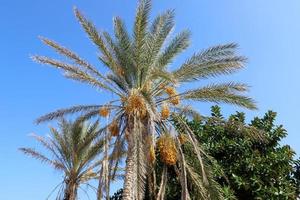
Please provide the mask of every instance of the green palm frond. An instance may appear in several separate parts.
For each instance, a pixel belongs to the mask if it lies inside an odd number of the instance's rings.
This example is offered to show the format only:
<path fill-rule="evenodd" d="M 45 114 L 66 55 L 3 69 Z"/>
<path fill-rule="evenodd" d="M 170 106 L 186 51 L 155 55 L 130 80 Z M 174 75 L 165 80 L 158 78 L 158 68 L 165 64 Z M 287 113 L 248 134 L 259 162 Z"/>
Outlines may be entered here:
<path fill-rule="evenodd" d="M 134 26 L 134 60 L 138 71 L 140 71 L 142 67 L 141 65 L 143 60 L 142 61 L 143 57 L 142 56 L 144 52 L 145 47 L 145 43 L 147 32 L 147 28 L 150 10 L 151 8 L 151 0 L 140 0 L 139 3 L 136 14 Z"/>
<path fill-rule="evenodd" d="M 38 123 L 49 121 L 51 120 L 60 118 L 70 114 L 72 114 L 80 112 L 86 112 L 92 110 L 98 110 L 105 105 L 76 105 L 78 106 L 73 106 L 69 108 L 64 109 L 60 109 L 54 112 L 49 113 L 43 116 L 39 117 L 36 121 Z"/>
<path fill-rule="evenodd" d="M 116 46 L 120 47 L 120 51 L 121 49 L 124 54 L 126 50 L 127 51 L 131 49 L 132 43 L 131 39 L 127 31 L 124 23 L 121 18 L 117 17 L 115 17 L 113 21 L 114 21 L 114 28 L 115 36 L 118 42 L 118 45 Z M 126 60 L 125 62 L 127 62 Z"/>
<path fill-rule="evenodd" d="M 103 37 L 101 34 L 99 34 L 96 28 L 93 23 L 88 20 L 81 14 L 79 10 L 75 8 L 74 11 L 77 18 L 85 31 L 88 35 L 89 37 L 92 41 L 98 48 L 103 55 L 104 57 L 102 58 L 106 61 L 107 65 L 106 66 L 111 69 L 113 69 L 117 67 L 116 63 L 111 53 L 107 48 Z"/>
<path fill-rule="evenodd" d="M 81 168 L 82 168 L 88 163 L 93 161 L 95 157 L 99 155 L 99 154 L 102 150 L 103 144 L 104 143 L 103 140 L 99 140 L 95 142 L 87 151 L 86 156 L 83 157 L 85 158 L 83 162 L 81 162 L 80 167 Z"/>
<path fill-rule="evenodd" d="M 146 53 L 147 58 L 147 62 L 146 66 L 151 67 L 157 57 L 158 57 L 158 53 L 162 50 L 163 44 L 165 43 L 166 39 L 170 33 L 174 26 L 174 10 L 169 10 L 164 13 L 163 14 L 156 17 L 151 25 L 150 30 L 149 30 L 146 42 L 147 44 L 147 55 Z"/>
<path fill-rule="evenodd" d="M 53 154 L 54 158 L 60 162 L 60 163 L 64 163 L 64 161 L 61 157 L 61 155 L 56 146 L 51 142 L 47 141 L 47 139 L 43 137 L 39 136 L 35 134 L 31 134 L 30 136 L 34 138 L 37 141 L 49 151 Z"/>
<path fill-rule="evenodd" d="M 231 82 L 232 83 L 218 84 L 214 84 L 201 88 L 193 90 L 187 91 L 183 96 L 183 98 L 188 99 L 199 101 L 213 102 L 218 103 L 223 103 L 232 104 L 244 107 L 251 109 L 256 109 L 256 107 L 254 101 L 250 98 L 246 96 L 240 94 L 240 93 L 245 91 L 249 88 L 244 84 L 235 83 Z"/>
<path fill-rule="evenodd" d="M 151 77 L 148 78 L 153 79 L 160 79 L 166 82 L 172 83 L 175 84 L 176 82 L 176 81 L 173 76 L 173 74 L 172 74 L 167 71 L 163 69 L 154 69 L 151 74 Z"/>
<path fill-rule="evenodd" d="M 64 72 L 64 76 L 71 79 L 88 84 L 101 89 L 107 90 L 111 92 L 116 93 L 113 89 L 108 86 L 108 85 L 94 77 L 90 74 L 83 71 L 77 66 L 72 65 L 67 63 L 60 62 L 60 61 L 43 56 L 34 56 L 31 58 L 35 61 L 40 63 L 49 65 L 59 69 L 62 69 Z"/>
<path fill-rule="evenodd" d="M 218 183 L 212 180 L 214 179 L 210 178 L 209 177 L 210 182 L 209 185 L 204 185 L 203 182 L 200 181 L 202 177 L 201 176 L 198 172 L 194 170 L 194 166 L 187 164 L 187 171 L 188 177 L 191 182 L 190 183 L 191 186 L 193 191 L 193 195 L 195 196 L 195 199 L 204 200 L 210 199 L 215 200 L 225 200 L 222 195 L 221 189 Z"/>
<path fill-rule="evenodd" d="M 56 148 L 60 153 L 61 159 L 64 160 L 64 164 L 66 167 L 66 168 L 70 170 L 72 167 L 72 160 L 71 158 L 72 152 L 70 152 L 69 145 L 69 137 L 66 136 L 66 134 L 68 129 L 66 129 L 66 131 L 62 131 L 62 133 L 61 133 L 56 129 L 50 126 L 51 138 L 49 139 L 51 142 Z M 61 127 L 61 124 L 60 125 Z M 63 133 L 65 134 L 62 134 Z"/>
<path fill-rule="evenodd" d="M 23 152 L 23 153 L 32 157 L 36 159 L 42 161 L 40 162 L 48 164 L 52 166 L 56 169 L 59 170 L 64 170 L 64 165 L 62 165 L 59 161 L 53 160 L 52 160 L 48 158 L 44 155 L 31 148 L 19 148 L 19 150 Z"/>
<path fill-rule="evenodd" d="M 70 59 L 80 66 L 88 72 L 93 74 L 103 79 L 105 79 L 105 77 L 93 66 L 86 61 L 81 58 L 74 52 L 65 47 L 62 46 L 56 42 L 52 40 L 42 37 L 40 37 L 43 43 L 49 46 L 59 53 L 60 54 Z"/>
<path fill-rule="evenodd" d="M 198 194 L 197 195 L 200 200 L 204 200 L 209 199 L 209 195 L 204 184 L 199 180 L 202 180 L 202 178 L 199 174 L 195 172 L 191 166 L 187 165 L 187 172 L 189 179 L 189 180 L 193 182 L 192 187 L 196 188 L 195 191 L 197 191 Z"/>
<path fill-rule="evenodd" d="M 123 78 L 119 76 L 117 76 L 114 74 L 110 74 L 106 77 L 110 80 L 111 80 L 111 82 L 115 84 L 119 89 L 121 89 L 122 92 L 127 93 L 128 93 L 130 89 L 129 90 L 129 85 L 127 84 L 128 82 Z M 131 84 L 130 82 L 129 84 Z"/>
<path fill-rule="evenodd" d="M 195 120 L 199 120 L 203 118 L 203 116 L 197 111 L 190 106 L 189 105 L 187 106 L 179 106 L 175 108 L 176 113 L 179 113 L 177 114 L 182 115 L 186 117 L 191 118 Z"/>
<path fill-rule="evenodd" d="M 176 36 L 168 45 L 160 55 L 159 55 L 157 63 L 157 68 L 162 68 L 166 66 L 171 63 L 173 58 L 175 57 L 189 46 L 190 42 L 190 33 L 187 29 L 186 31 L 183 31 Z"/>
<path fill-rule="evenodd" d="M 126 81 L 126 85 L 130 87 L 132 87 L 134 82 L 134 78 L 133 75 L 136 75 L 136 67 L 134 63 L 135 63 L 132 54 L 133 56 L 133 44 L 132 39 L 129 35 L 125 27 L 125 25 L 123 21 L 118 17 L 117 17 L 115 18 L 114 19 L 114 30 L 116 41 L 113 42 L 114 46 L 115 55 L 118 61 L 120 70 L 124 71 L 123 76 Z"/>
<path fill-rule="evenodd" d="M 235 72 L 243 67 L 246 60 L 243 56 L 237 56 L 235 53 L 237 46 L 236 44 L 229 44 L 227 45 L 221 45 L 214 47 L 208 49 L 200 53 L 194 55 L 189 59 L 178 69 L 173 72 L 178 81 L 183 82 L 187 82 L 205 78 L 213 77 L 224 74 L 230 74 Z"/>

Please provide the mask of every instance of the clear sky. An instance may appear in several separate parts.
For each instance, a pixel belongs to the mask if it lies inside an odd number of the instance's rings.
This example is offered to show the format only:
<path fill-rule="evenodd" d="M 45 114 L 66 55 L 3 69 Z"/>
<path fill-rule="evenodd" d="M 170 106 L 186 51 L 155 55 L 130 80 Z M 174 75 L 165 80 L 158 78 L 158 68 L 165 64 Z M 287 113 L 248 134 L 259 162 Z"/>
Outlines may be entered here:
<path fill-rule="evenodd" d="M 47 132 L 49 123 L 36 126 L 33 122 L 40 115 L 56 109 L 77 104 L 102 103 L 105 97 L 87 86 L 64 79 L 58 71 L 32 62 L 28 57 L 33 54 L 56 55 L 41 43 L 36 36 L 42 35 L 55 40 L 74 50 L 97 66 L 96 50 L 86 37 L 73 15 L 72 7 L 77 6 L 100 28 L 108 31 L 112 31 L 112 17 L 118 15 L 125 19 L 128 27 L 132 26 L 136 4 L 136 0 L 50 0 L 28 0 L 24 1 L 10 0 L 0 0 L 0 55 L 1 60 L 0 99 L 0 200 L 40 200 L 45 198 L 59 181 L 60 174 L 34 160 L 22 155 L 16 148 L 23 146 L 37 146 L 27 134 L 34 132 L 44 136 Z M 174 8 L 177 12 L 175 33 L 187 27 L 192 33 L 192 44 L 188 51 L 178 58 L 173 66 L 178 66 L 183 59 L 195 52 L 212 45 L 230 42 L 239 43 L 241 54 L 249 58 L 246 69 L 234 75 L 220 80 L 235 80 L 245 82 L 252 86 L 250 94 L 258 103 L 259 111 L 247 111 L 231 106 L 222 106 L 226 115 L 241 110 L 247 112 L 247 119 L 251 120 L 253 116 L 262 116 L 269 108 L 279 113 L 277 123 L 284 125 L 289 134 L 284 143 L 288 143 L 296 150 L 299 156 L 300 150 L 299 130 L 300 74 L 299 60 L 300 56 L 300 0 L 186 0 L 168 0 L 162 1 L 154 0 L 152 16 L 168 8 Z M 210 104 L 198 104 L 197 108 L 204 114 L 208 114 Z"/>

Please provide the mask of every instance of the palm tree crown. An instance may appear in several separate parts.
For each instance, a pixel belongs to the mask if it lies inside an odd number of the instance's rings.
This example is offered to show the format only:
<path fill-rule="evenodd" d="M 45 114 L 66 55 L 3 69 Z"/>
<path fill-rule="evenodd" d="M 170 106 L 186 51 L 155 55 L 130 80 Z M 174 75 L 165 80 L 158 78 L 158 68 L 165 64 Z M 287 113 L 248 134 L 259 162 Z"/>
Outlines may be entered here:
<path fill-rule="evenodd" d="M 202 170 L 200 175 L 202 182 L 196 184 L 202 192 L 199 192 L 199 199 L 207 199 L 211 196 L 206 192 L 209 184 L 202 159 L 204 153 L 197 143 L 195 137 L 186 124 L 182 117 L 183 114 L 198 114 L 192 108 L 186 105 L 187 101 L 203 101 L 232 104 L 252 109 L 256 108 L 252 99 L 242 94 L 248 87 L 244 84 L 231 82 L 219 84 L 213 84 L 180 92 L 176 89 L 182 84 L 218 76 L 235 72 L 244 66 L 245 58 L 236 54 L 237 44 L 219 45 L 200 52 L 196 53 L 173 71 L 168 68 L 173 62 L 174 58 L 188 47 L 190 42 L 190 31 L 184 30 L 169 40 L 170 35 L 174 27 L 174 10 L 169 10 L 156 17 L 151 24 L 149 20 L 149 15 L 151 4 L 151 0 L 140 0 L 137 10 L 132 35 L 127 32 L 124 22 L 118 17 L 114 18 L 114 37 L 105 31 L 98 32 L 96 27 L 75 8 L 75 14 L 83 28 L 100 53 L 98 59 L 106 69 L 105 73 L 81 58 L 77 54 L 53 41 L 45 38 L 41 38 L 44 43 L 69 59 L 69 63 L 62 62 L 45 56 L 34 56 L 33 59 L 41 63 L 53 66 L 63 71 L 65 77 L 81 82 L 114 94 L 115 98 L 105 104 L 97 105 L 81 105 L 55 111 L 39 118 L 38 123 L 59 118 L 68 114 L 81 113 L 82 119 L 88 119 L 92 117 L 101 116 L 107 118 L 106 141 L 111 149 L 106 148 L 105 153 L 102 173 L 105 180 L 100 180 L 101 188 L 108 193 L 109 183 L 114 177 L 115 171 L 121 160 L 126 156 L 126 163 L 123 200 L 144 199 L 145 181 L 156 182 L 150 178 L 155 160 L 154 152 L 158 147 L 167 167 L 173 166 L 180 171 L 179 176 L 182 187 L 182 199 L 189 199 L 187 178 L 189 173 L 193 181 L 192 170 L 187 166 L 178 136 L 184 134 L 187 140 L 193 147 Z M 163 199 L 166 171 L 163 170 L 160 187 L 156 194 L 156 187 L 152 190 L 155 197 Z M 179 133 L 173 128 L 174 121 L 180 125 L 183 132 Z M 102 199 L 102 192 L 98 191 L 98 199 Z"/>
<path fill-rule="evenodd" d="M 60 199 L 69 200 L 73 200 L 77 199 L 77 191 L 81 184 L 88 184 L 88 180 L 94 179 L 98 177 L 98 170 L 100 162 L 95 159 L 102 150 L 103 144 L 103 140 L 97 139 L 99 135 L 99 131 L 98 122 L 90 125 L 85 124 L 80 120 L 73 122 L 69 122 L 62 120 L 59 125 L 60 130 L 53 128 L 50 129 L 51 135 L 46 138 L 33 134 L 32 136 L 44 147 L 48 150 L 52 157 L 51 158 L 31 148 L 19 148 L 22 152 L 39 160 L 44 163 L 48 164 L 55 169 L 60 171 L 63 173 L 64 181 L 62 182 L 60 191 L 65 191 L 63 192 L 59 193 Z"/>

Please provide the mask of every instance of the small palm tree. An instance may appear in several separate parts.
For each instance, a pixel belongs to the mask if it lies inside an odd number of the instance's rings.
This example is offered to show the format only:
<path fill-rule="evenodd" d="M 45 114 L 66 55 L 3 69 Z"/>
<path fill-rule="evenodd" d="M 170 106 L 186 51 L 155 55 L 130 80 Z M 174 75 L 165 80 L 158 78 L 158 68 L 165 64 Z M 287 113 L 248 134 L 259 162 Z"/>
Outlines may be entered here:
<path fill-rule="evenodd" d="M 54 168 L 54 169 L 62 172 L 64 179 L 60 185 L 63 192 L 58 194 L 58 199 L 69 200 L 73 200 L 77 199 L 77 191 L 81 184 L 88 184 L 89 180 L 99 177 L 97 171 L 99 167 L 100 161 L 96 159 L 103 146 L 103 140 L 97 138 L 99 134 L 98 122 L 88 125 L 84 124 L 81 120 L 76 120 L 74 123 L 63 120 L 59 123 L 59 130 L 54 128 L 50 128 L 51 135 L 46 138 L 34 134 L 33 137 L 43 146 L 48 150 L 52 157 L 47 156 L 31 148 L 19 148 L 22 152 L 47 164 Z"/>
<path fill-rule="evenodd" d="M 101 179 L 99 183 L 98 199 L 102 199 L 103 189 L 108 195 L 110 182 L 114 177 L 115 172 L 125 155 L 126 161 L 123 200 L 129 200 L 136 199 L 140 200 L 144 198 L 145 182 L 151 180 L 151 173 L 154 173 L 153 166 L 155 162 L 155 151 L 159 148 L 162 159 L 167 166 L 172 166 L 177 169 L 183 190 L 182 199 L 189 199 L 187 177 L 189 176 L 198 183 L 201 199 L 207 199 L 211 198 L 206 189 L 210 187 L 203 160 L 204 152 L 200 148 L 195 137 L 183 120 L 182 115 L 198 114 L 187 103 L 194 101 L 232 104 L 252 109 L 256 108 L 252 99 L 242 94 L 248 87 L 244 84 L 231 82 L 220 84 L 213 84 L 202 87 L 196 84 L 196 88 L 187 90 L 177 88 L 183 84 L 231 73 L 243 68 L 245 59 L 244 57 L 236 55 L 237 44 L 218 45 L 195 54 L 180 66 L 170 69 L 175 57 L 186 49 L 190 43 L 190 32 L 186 30 L 182 31 L 171 39 L 170 35 L 174 27 L 174 10 L 169 10 L 155 18 L 151 24 L 149 20 L 149 14 L 151 6 L 151 0 L 141 0 L 137 9 L 134 25 L 133 36 L 128 33 L 122 20 L 118 17 L 114 18 L 114 37 L 105 31 L 98 32 L 96 27 L 75 8 L 75 14 L 88 36 L 100 51 L 98 58 L 104 67 L 103 71 L 89 63 L 70 50 L 49 39 L 41 38 L 43 42 L 71 61 L 69 63 L 63 62 L 44 56 L 33 56 L 35 61 L 61 69 L 66 77 L 92 86 L 105 92 L 112 93 L 114 97 L 111 101 L 101 105 L 81 105 L 55 111 L 39 118 L 38 123 L 59 118 L 68 114 L 81 113 L 82 119 L 100 116 L 107 118 L 106 141 L 111 149 L 105 148 Z M 193 147 L 199 162 L 201 173 L 198 178 L 187 164 L 178 138 L 180 134 L 174 128 L 174 122 L 181 126 L 187 140 Z M 162 178 L 159 191 L 154 186 L 152 192 L 158 199 L 163 199 L 165 182 L 166 178 Z M 165 177 L 166 169 L 162 175 Z"/>

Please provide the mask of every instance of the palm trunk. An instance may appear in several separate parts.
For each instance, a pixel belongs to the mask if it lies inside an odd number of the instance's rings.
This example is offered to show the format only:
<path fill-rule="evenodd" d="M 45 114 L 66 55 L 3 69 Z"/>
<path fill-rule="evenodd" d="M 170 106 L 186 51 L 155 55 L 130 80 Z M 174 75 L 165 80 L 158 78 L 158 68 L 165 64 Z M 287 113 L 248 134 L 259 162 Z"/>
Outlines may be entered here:
<path fill-rule="evenodd" d="M 63 200 L 76 200 L 77 196 L 77 188 L 78 186 L 75 181 L 67 181 L 65 190 L 64 195 L 64 196 Z"/>
<path fill-rule="evenodd" d="M 139 198 L 138 189 L 137 191 L 138 185 L 138 177 L 139 175 L 137 170 L 138 164 L 136 159 L 138 158 L 137 152 L 139 136 L 142 134 L 142 130 L 140 128 L 139 120 L 138 120 L 134 117 L 128 119 L 128 125 L 127 129 L 128 137 L 127 139 L 128 147 L 126 164 L 125 173 L 125 178 L 124 182 L 122 199 L 125 200 L 138 200 Z"/>
<path fill-rule="evenodd" d="M 135 180 L 135 176 L 134 172 L 135 164 L 133 152 L 134 145 L 132 143 L 128 148 L 128 150 L 126 164 L 125 176 L 124 185 L 123 189 L 124 187 L 122 198 L 124 200 L 134 200 L 134 196 L 133 191 Z"/>
<path fill-rule="evenodd" d="M 123 200 L 144 200 L 146 186 L 145 184 L 147 173 L 149 163 L 147 163 L 147 153 L 149 149 L 146 142 L 148 133 L 147 127 L 148 127 L 148 118 L 142 119 L 134 117 L 128 120 L 127 132 L 129 133 L 127 143 L 128 141 L 128 147 L 126 164 L 124 185 L 123 196 Z"/>

